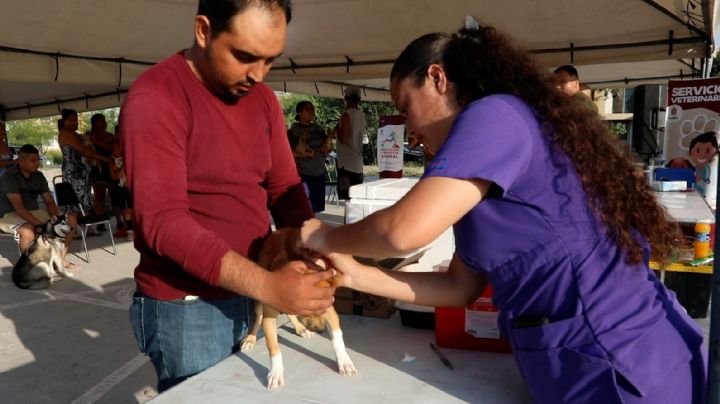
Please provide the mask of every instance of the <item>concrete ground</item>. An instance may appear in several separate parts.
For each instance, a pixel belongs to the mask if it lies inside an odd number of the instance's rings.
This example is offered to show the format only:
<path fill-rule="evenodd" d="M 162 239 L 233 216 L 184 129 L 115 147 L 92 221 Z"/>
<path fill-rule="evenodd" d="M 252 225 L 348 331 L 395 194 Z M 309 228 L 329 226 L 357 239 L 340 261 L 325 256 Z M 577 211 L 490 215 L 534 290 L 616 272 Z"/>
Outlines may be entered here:
<path fill-rule="evenodd" d="M 116 238 L 117 256 L 112 255 L 109 237 L 104 233 L 99 236 L 88 237 L 91 263 L 85 263 L 80 239 L 73 241 L 69 260 L 83 267 L 73 278 L 66 278 L 44 291 L 19 290 L 11 281 L 11 270 L 19 255 L 17 247 L 11 236 L 0 236 L 0 398 L 2 403 L 142 403 L 156 396 L 156 376 L 148 359 L 138 351 L 129 323 L 128 310 L 134 289 L 133 270 L 140 258 L 131 241 Z M 317 215 L 324 220 L 341 223 L 344 215 L 343 204 L 328 203 L 326 212 Z M 53 176 L 59 174 L 59 170 L 49 170 L 44 172 L 50 181 Z"/>
<path fill-rule="evenodd" d="M 142 403 L 156 396 L 156 377 L 149 360 L 138 351 L 130 326 L 127 312 L 134 287 L 133 270 L 140 257 L 128 240 L 117 240 L 117 256 L 108 253 L 110 242 L 107 234 L 88 238 L 91 263 L 84 263 L 80 240 L 76 240 L 72 246 L 70 259 L 83 267 L 73 278 L 67 278 L 42 291 L 27 291 L 16 288 L 11 280 L 11 269 L 19 254 L 15 243 L 10 236 L 0 237 L 0 395 L 2 403 Z M 317 216 L 324 220 L 342 224 L 345 207 L 328 203 L 326 211 Z M 701 323 L 707 332 L 708 321 L 702 319 Z"/>

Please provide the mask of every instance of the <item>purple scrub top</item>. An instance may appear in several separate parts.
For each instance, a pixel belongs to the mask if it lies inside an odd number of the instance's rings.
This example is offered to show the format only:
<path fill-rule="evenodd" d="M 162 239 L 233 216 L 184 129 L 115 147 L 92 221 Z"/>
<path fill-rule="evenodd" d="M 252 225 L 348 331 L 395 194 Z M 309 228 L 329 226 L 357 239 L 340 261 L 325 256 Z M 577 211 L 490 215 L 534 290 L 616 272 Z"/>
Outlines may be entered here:
<path fill-rule="evenodd" d="M 467 266 L 486 274 L 494 290 L 493 302 L 500 310 L 499 327 L 512 343 L 517 364 L 536 402 L 557 403 L 573 402 L 602 403 L 629 402 L 623 400 L 629 390 L 639 397 L 664 396 L 662 382 L 701 356 L 702 333 L 648 267 L 648 243 L 638 235 L 645 248 L 644 263 L 633 265 L 625 263 L 626 254 L 610 240 L 605 226 L 588 208 L 585 193 L 571 160 L 542 134 L 541 127 L 531 108 L 519 98 L 509 95 L 491 95 L 471 103 L 457 118 L 446 141 L 426 170 L 425 177 L 480 178 L 495 184 L 485 199 L 455 224 L 456 252 Z M 701 396 L 705 381 L 701 362 L 690 378 L 688 403 Z"/>

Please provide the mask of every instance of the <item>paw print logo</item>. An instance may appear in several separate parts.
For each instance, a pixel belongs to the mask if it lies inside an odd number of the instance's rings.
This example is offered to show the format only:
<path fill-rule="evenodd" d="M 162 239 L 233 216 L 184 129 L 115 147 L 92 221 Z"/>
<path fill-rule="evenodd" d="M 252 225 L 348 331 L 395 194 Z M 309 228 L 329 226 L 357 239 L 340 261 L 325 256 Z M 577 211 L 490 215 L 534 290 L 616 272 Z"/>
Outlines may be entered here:
<path fill-rule="evenodd" d="M 694 116 L 683 116 L 684 119 L 680 126 L 681 135 L 679 140 L 680 142 L 680 147 L 684 150 L 689 150 L 692 140 L 696 137 L 704 133 L 711 132 L 716 132 L 720 126 L 720 122 L 718 122 L 718 117 L 708 117 L 704 114 L 698 114 Z"/>

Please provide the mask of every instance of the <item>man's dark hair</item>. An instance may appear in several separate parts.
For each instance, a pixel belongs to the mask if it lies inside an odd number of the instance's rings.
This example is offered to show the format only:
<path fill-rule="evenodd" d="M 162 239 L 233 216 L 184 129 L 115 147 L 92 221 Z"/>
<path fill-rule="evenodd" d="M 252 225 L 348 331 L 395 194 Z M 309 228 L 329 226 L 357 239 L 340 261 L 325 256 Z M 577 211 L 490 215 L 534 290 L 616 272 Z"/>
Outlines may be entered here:
<path fill-rule="evenodd" d="M 39 154 L 39 150 L 34 146 L 30 144 L 26 144 L 22 146 L 21 146 L 19 150 L 19 154 Z"/>
<path fill-rule="evenodd" d="M 97 121 L 101 119 L 105 119 L 105 116 L 101 113 L 97 113 L 93 115 L 92 116 L 90 120 L 91 125 L 95 125 Z"/>
<path fill-rule="evenodd" d="M 579 79 L 578 71 L 577 70 L 574 66 L 570 65 L 563 65 L 561 66 L 560 66 L 554 70 L 554 74 L 557 74 L 561 72 L 564 72 L 574 79 Z"/>
<path fill-rule="evenodd" d="M 271 10 L 277 7 L 284 11 L 286 18 L 286 22 L 289 23 L 292 17 L 291 6 L 291 0 L 200 0 L 199 3 L 197 15 L 204 15 L 209 19 L 211 27 L 211 33 L 214 38 L 221 33 L 229 30 L 230 26 L 230 21 L 233 17 L 242 12 L 249 6 Z"/>

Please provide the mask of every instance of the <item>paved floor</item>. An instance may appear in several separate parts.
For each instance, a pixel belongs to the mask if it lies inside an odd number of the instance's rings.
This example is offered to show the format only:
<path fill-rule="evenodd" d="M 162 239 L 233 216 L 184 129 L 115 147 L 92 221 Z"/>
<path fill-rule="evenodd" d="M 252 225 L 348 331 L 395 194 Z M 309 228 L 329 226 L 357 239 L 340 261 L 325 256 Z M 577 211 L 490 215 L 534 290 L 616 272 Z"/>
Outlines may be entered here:
<path fill-rule="evenodd" d="M 116 257 L 106 251 L 110 244 L 106 236 L 88 237 L 92 263 L 86 263 L 77 255 L 70 258 L 83 267 L 74 277 L 60 281 L 45 291 L 22 291 L 13 286 L 10 276 L 12 265 L 18 257 L 17 247 L 11 237 L 0 237 L 0 403 L 135 403 L 147 401 L 155 396 L 156 377 L 148 360 L 138 351 L 130 328 L 127 311 L 134 286 L 132 274 L 139 257 L 131 242 L 116 239 L 118 252 Z M 326 212 L 318 215 L 321 219 L 341 223 L 345 207 L 328 204 Z M 80 242 L 76 240 L 70 252 L 80 253 Z M 701 320 L 701 324 L 707 329 L 707 320 Z"/>
<path fill-rule="evenodd" d="M 70 260 L 82 266 L 73 278 L 64 279 L 45 291 L 28 291 L 16 289 L 11 279 L 11 269 L 19 254 L 15 243 L 10 236 L 0 236 L 0 403 L 139 403 L 155 397 L 156 376 L 148 359 L 138 352 L 128 320 L 128 309 L 134 287 L 133 270 L 140 257 L 128 240 L 116 240 L 118 253 L 115 257 L 107 251 L 111 249 L 109 238 L 104 234 L 88 238 L 91 263 L 84 262 L 79 239 L 72 244 Z M 323 220 L 341 222 L 344 208 L 342 204 L 328 204 L 326 212 L 319 215 Z M 45 172 L 49 179 L 57 173 Z"/>

